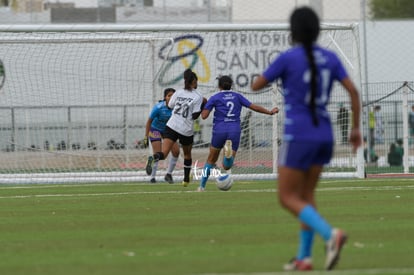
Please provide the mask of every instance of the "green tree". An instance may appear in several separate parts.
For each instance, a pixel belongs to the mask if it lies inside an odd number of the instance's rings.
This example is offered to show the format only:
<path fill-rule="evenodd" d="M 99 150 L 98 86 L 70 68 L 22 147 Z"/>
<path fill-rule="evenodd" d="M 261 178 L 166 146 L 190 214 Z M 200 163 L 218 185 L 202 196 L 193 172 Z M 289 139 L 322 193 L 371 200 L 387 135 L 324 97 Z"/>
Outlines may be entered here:
<path fill-rule="evenodd" d="M 371 10 L 371 14 L 372 18 L 377 19 L 383 19 L 406 18 L 414 18 L 414 1 L 410 0 L 369 0 L 369 6 Z"/>

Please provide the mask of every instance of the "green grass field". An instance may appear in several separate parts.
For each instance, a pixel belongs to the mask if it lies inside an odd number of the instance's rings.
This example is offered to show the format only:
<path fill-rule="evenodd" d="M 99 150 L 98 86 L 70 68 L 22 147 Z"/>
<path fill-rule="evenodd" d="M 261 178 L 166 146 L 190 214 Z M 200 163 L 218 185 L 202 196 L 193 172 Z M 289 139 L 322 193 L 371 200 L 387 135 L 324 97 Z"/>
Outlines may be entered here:
<path fill-rule="evenodd" d="M 273 181 L 237 182 L 229 192 L 217 191 L 211 180 L 205 193 L 196 193 L 196 182 L 186 188 L 179 185 L 136 183 L 2 186 L 0 197 L 1 222 L 0 227 L 0 274 L 57 274 L 61 275 L 106 274 L 289 274 L 282 271 L 283 264 L 295 255 L 297 247 L 298 225 L 295 219 L 278 205 Z M 337 268 L 329 274 L 414 274 L 414 180 L 410 179 L 349 179 L 345 180 L 323 180 L 318 188 L 317 197 L 320 210 L 330 223 L 347 231 L 349 238 Z M 323 243 L 317 236 L 313 252 L 315 271 L 307 274 L 322 274 L 324 259 Z"/>

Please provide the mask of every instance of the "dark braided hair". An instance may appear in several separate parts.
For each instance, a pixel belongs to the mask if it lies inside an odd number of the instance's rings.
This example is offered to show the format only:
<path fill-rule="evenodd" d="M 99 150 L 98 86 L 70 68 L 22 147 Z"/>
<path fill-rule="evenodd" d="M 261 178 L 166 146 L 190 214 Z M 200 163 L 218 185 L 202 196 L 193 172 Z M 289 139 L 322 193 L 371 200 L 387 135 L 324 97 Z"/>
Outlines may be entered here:
<path fill-rule="evenodd" d="M 187 90 L 192 90 L 192 89 L 191 85 L 194 80 L 198 80 L 197 75 L 190 69 L 186 69 L 184 72 L 184 88 Z"/>
<path fill-rule="evenodd" d="M 302 7 L 296 9 L 292 14 L 290 18 L 290 26 L 292 38 L 292 42 L 302 44 L 305 49 L 309 64 L 311 72 L 311 77 L 310 82 L 311 92 L 310 107 L 312 115 L 313 120 L 313 124 L 317 126 L 319 122 L 318 121 L 316 111 L 316 105 L 317 81 L 317 69 L 315 59 L 312 51 L 312 47 L 313 43 L 317 40 L 320 30 L 319 18 L 316 14 L 311 8 L 307 7 Z"/>
<path fill-rule="evenodd" d="M 225 76 L 221 76 L 218 80 L 218 86 L 224 90 L 231 90 L 232 84 L 233 86 L 233 81 L 230 76 L 224 75 Z"/>
<path fill-rule="evenodd" d="M 165 101 L 167 96 L 170 92 L 174 93 L 175 91 L 175 89 L 171 88 L 166 88 L 164 91 L 164 96 L 163 100 Z"/>

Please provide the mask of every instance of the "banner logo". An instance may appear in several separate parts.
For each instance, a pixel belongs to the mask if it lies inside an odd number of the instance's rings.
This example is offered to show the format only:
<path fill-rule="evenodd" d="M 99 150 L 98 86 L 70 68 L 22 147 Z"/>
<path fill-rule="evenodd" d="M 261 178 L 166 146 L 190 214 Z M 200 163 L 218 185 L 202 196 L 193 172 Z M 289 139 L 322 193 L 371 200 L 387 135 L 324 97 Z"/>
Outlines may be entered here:
<path fill-rule="evenodd" d="M 208 62 L 204 54 L 201 50 L 204 40 L 201 36 L 194 34 L 187 34 L 189 35 L 184 35 L 174 38 L 173 42 L 170 41 L 164 44 L 160 49 L 158 54 L 159 58 L 164 60 L 168 63 L 161 72 L 158 81 L 160 86 L 169 86 L 175 84 L 183 79 L 183 71 L 188 68 L 193 70 L 200 59 L 203 69 L 203 74 L 200 73 L 194 70 L 197 74 L 199 82 L 205 83 L 210 79 L 211 73 Z M 177 60 L 181 62 L 183 69 L 173 73 L 173 76 L 168 79 L 167 76 L 176 64 Z M 169 55 L 170 51 L 172 53 L 176 52 L 176 55 Z"/>

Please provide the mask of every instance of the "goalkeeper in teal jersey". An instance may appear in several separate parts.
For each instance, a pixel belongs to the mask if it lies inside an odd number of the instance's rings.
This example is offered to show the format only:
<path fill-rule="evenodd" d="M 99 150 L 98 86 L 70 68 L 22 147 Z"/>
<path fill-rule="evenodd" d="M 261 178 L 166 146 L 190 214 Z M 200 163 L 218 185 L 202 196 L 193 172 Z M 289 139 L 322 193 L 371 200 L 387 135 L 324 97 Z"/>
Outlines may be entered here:
<path fill-rule="evenodd" d="M 172 114 L 172 110 L 168 107 L 168 103 L 175 91 L 173 88 L 168 88 L 164 90 L 164 99 L 159 102 L 154 106 L 146 123 L 145 136 L 144 140 L 147 142 L 150 141 L 152 146 L 153 152 L 157 152 L 161 151 L 162 146 L 163 134 L 167 123 Z M 168 169 L 166 174 L 164 178 L 170 184 L 174 183 L 172 176 L 172 173 L 176 165 L 178 159 L 179 153 L 179 147 L 178 143 L 175 143 L 172 148 L 172 156 L 170 157 Z M 147 174 L 151 176 L 150 183 L 156 183 L 156 174 L 158 166 L 158 161 L 153 166 L 151 172 L 150 169 L 146 169 Z M 148 156 L 147 166 L 148 168 L 148 164 L 152 164 L 153 156 Z"/>

